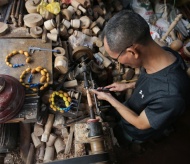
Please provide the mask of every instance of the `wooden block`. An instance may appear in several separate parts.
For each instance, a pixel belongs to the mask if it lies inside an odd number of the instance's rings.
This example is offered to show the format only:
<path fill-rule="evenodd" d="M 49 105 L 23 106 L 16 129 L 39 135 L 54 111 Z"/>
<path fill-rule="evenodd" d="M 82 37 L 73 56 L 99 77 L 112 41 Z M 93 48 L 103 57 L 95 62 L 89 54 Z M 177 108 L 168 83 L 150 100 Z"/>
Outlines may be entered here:
<path fill-rule="evenodd" d="M 71 80 L 73 81 L 68 81 L 64 83 L 63 87 L 68 88 L 70 88 L 78 86 L 77 80 Z"/>
<path fill-rule="evenodd" d="M 88 141 L 89 143 L 88 138 L 87 123 L 80 123 L 78 124 L 79 123 L 75 124 L 75 143 L 88 143 Z"/>

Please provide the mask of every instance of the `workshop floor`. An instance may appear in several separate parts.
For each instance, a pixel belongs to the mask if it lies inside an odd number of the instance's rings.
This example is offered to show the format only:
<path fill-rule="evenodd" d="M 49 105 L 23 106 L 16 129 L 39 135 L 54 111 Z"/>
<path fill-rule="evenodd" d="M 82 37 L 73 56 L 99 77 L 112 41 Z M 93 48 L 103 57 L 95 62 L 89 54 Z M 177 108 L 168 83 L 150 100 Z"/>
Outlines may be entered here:
<path fill-rule="evenodd" d="M 151 142 L 146 144 L 142 146 L 145 150 L 143 153 L 134 153 L 134 150 L 133 152 L 127 148 L 120 148 L 115 152 L 118 154 L 116 154 L 119 164 L 189 164 L 190 162 L 190 108 L 182 117 L 177 123 L 175 126 L 175 131 L 171 133 L 168 137 L 158 142 Z"/>

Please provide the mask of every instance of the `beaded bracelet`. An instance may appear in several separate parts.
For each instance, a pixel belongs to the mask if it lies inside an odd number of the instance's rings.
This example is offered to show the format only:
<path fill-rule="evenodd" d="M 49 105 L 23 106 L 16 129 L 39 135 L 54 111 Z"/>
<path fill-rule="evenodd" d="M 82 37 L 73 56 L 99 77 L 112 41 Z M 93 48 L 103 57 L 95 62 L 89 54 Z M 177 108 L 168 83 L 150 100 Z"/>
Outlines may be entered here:
<path fill-rule="evenodd" d="M 15 56 L 17 54 L 23 54 L 26 58 L 26 63 L 30 63 L 32 59 L 27 51 L 20 50 L 18 51 L 15 50 L 13 51 L 9 54 L 7 55 L 5 59 L 6 65 L 9 65 L 7 66 L 15 68 L 20 67 L 25 65 L 23 64 L 11 64 L 10 61 L 11 57 Z"/>
<path fill-rule="evenodd" d="M 60 111 L 61 113 L 68 112 L 71 108 L 72 102 L 71 104 L 72 99 L 71 98 L 68 94 L 69 93 L 64 92 L 60 90 L 61 91 L 55 91 L 51 94 L 49 99 L 50 105 L 51 108 L 55 111 Z M 63 101 L 61 101 L 60 107 L 56 105 L 58 104 L 58 103 L 58 99 Z M 62 106 L 64 107 L 61 107 Z"/>
<path fill-rule="evenodd" d="M 28 69 L 24 70 L 20 76 L 20 81 L 24 87 L 25 86 L 27 88 L 29 88 L 33 90 L 33 91 L 37 91 L 37 87 L 42 83 L 44 83 L 44 85 L 40 87 L 40 90 L 44 90 L 49 84 L 50 78 L 50 76 L 46 69 L 40 66 L 37 67 L 32 69 L 30 68 L 26 68 Z M 31 84 L 32 82 L 32 81 L 34 74 L 37 74 L 35 73 L 40 73 L 41 75 L 40 82 L 35 84 Z M 30 74 L 27 81 L 29 83 L 24 83 L 24 79 L 29 72 Z"/>

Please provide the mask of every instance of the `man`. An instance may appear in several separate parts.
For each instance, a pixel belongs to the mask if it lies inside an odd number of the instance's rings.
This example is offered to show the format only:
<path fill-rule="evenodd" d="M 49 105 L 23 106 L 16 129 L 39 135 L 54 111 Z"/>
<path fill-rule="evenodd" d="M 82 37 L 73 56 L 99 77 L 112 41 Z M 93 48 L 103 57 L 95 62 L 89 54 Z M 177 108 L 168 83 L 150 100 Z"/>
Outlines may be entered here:
<path fill-rule="evenodd" d="M 121 103 L 109 93 L 101 92 L 91 89 L 97 95 L 97 98 L 108 101 L 117 111 L 121 117 L 119 124 L 120 129 L 122 129 L 122 135 L 129 140 L 140 143 L 160 135 L 176 121 L 186 108 L 190 82 L 185 70 L 186 67 L 183 61 L 177 52 L 175 52 L 168 48 L 161 48 L 151 37 L 149 27 L 145 20 L 138 14 L 126 11 L 123 10 L 110 19 L 106 25 L 103 32 L 104 44 L 105 49 L 111 58 L 115 59 L 122 64 L 135 68 L 141 67 L 141 73 L 137 82 L 135 83 L 114 83 L 105 87 L 112 91 L 123 91 L 129 88 L 135 88 L 131 97 L 127 102 Z"/>

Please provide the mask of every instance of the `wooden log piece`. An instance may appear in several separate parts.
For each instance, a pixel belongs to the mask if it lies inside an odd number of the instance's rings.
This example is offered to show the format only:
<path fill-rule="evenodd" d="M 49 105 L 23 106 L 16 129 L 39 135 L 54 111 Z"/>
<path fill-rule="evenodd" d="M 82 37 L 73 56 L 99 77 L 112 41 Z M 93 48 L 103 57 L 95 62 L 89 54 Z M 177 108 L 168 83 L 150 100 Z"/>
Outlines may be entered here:
<path fill-rule="evenodd" d="M 24 16 L 24 22 L 26 26 L 30 27 L 41 26 L 43 23 L 43 19 L 41 15 L 36 13 L 30 13 L 32 14 L 28 14 Z"/>
<path fill-rule="evenodd" d="M 90 29 L 82 29 L 82 32 L 87 35 L 90 36 L 92 36 L 92 30 Z"/>
<path fill-rule="evenodd" d="M 46 142 L 46 146 L 50 147 L 53 146 L 55 141 L 57 137 L 55 134 L 51 133 L 49 137 L 49 139 L 47 143 Z"/>
<path fill-rule="evenodd" d="M 58 36 L 58 30 L 55 28 L 54 28 L 49 32 L 52 34 L 57 34 Z"/>
<path fill-rule="evenodd" d="M 73 16 L 74 12 L 75 14 L 75 10 L 73 6 L 68 6 L 67 10 L 69 10 Z"/>
<path fill-rule="evenodd" d="M 45 153 L 44 157 L 43 162 L 50 162 L 54 160 L 54 154 L 55 150 L 54 146 L 50 147 L 46 147 L 45 152 Z"/>
<path fill-rule="evenodd" d="M 52 19 L 50 20 L 48 20 L 44 22 L 44 25 L 46 29 L 50 31 L 51 30 L 56 27 L 56 24 L 54 20 Z"/>
<path fill-rule="evenodd" d="M 54 144 L 57 154 L 64 152 L 65 148 L 65 144 L 63 140 L 59 137 L 55 140 L 55 143 Z"/>
<path fill-rule="evenodd" d="M 32 133 L 31 136 L 32 140 L 34 144 L 35 148 L 39 148 L 42 144 L 42 143 L 38 137 L 34 135 L 36 134 Z"/>
<path fill-rule="evenodd" d="M 34 132 L 33 132 L 35 136 L 39 137 L 40 136 L 42 135 L 44 131 L 43 126 L 36 123 L 35 122 L 34 128 Z"/>
<path fill-rule="evenodd" d="M 72 88 L 78 86 L 77 80 L 71 80 L 73 81 L 68 81 L 64 83 L 63 87 L 68 88 Z"/>
<path fill-rule="evenodd" d="M 50 132 L 53 124 L 54 116 L 53 114 L 49 114 L 45 127 L 44 133 L 42 134 L 41 141 L 43 142 L 47 142 L 49 138 Z"/>
<path fill-rule="evenodd" d="M 34 158 L 34 153 L 35 149 L 33 144 L 31 142 L 30 147 L 27 158 L 26 163 L 27 164 L 33 164 Z"/>
<path fill-rule="evenodd" d="M 39 151 L 39 157 L 38 155 L 39 160 L 43 161 L 45 152 L 45 144 L 43 142 L 42 144 Z"/>

